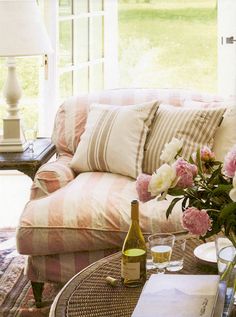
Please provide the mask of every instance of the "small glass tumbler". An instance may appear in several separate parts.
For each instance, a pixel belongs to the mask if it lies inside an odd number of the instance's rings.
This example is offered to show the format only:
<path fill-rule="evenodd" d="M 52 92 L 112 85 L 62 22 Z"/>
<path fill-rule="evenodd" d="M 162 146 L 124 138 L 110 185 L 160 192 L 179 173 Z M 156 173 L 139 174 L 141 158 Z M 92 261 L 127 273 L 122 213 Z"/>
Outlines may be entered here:
<path fill-rule="evenodd" d="M 228 238 L 224 237 L 217 237 L 215 241 L 218 271 L 220 276 L 221 282 L 225 283 L 226 287 L 225 304 L 224 308 L 224 312 L 229 316 L 233 306 L 235 290 L 236 282 L 236 250 L 232 243 Z"/>
<path fill-rule="evenodd" d="M 175 235 L 175 240 L 174 245 L 172 251 L 171 257 L 168 265 L 166 269 L 169 271 L 179 271 L 183 268 L 185 251 L 186 243 L 186 239 L 184 238 L 177 238 Z"/>
<path fill-rule="evenodd" d="M 34 142 L 37 137 L 37 130 L 36 128 L 32 128 L 25 131 L 27 142 L 28 140 L 28 144 L 29 152 L 34 153 Z"/>
<path fill-rule="evenodd" d="M 175 236 L 171 234 L 165 233 L 158 233 L 152 235 L 148 237 L 149 246 L 151 254 L 152 260 L 152 262 L 155 267 L 157 271 L 157 273 L 164 273 L 165 269 L 168 265 L 171 257 L 172 249 L 174 244 Z"/>

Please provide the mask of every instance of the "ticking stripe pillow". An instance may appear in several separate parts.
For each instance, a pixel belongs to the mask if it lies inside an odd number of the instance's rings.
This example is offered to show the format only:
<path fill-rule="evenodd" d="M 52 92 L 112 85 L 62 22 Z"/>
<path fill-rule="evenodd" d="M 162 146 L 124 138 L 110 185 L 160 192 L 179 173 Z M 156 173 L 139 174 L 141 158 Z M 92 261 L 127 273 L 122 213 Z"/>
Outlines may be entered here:
<path fill-rule="evenodd" d="M 146 137 L 155 114 L 158 108 L 158 103 L 153 101 L 139 105 L 120 106 L 96 104 L 92 104 L 89 111 L 84 133 L 81 135 L 81 139 L 71 162 L 71 166 L 76 172 L 95 171 L 103 171 L 121 174 L 135 178 L 141 173 L 142 167 L 143 153 Z"/>
<path fill-rule="evenodd" d="M 161 104 L 152 124 L 151 131 L 148 137 L 145 145 L 143 165 L 143 173 L 151 174 L 164 163 L 160 158 L 160 156 L 165 144 L 170 142 L 173 137 L 183 140 L 183 148 L 181 154 L 184 158 L 188 159 L 192 153 L 196 151 L 199 146 L 207 145 L 212 148 L 213 142 L 213 138 L 217 128 L 221 122 L 224 113 L 226 109 L 222 108 L 205 109 L 193 108 L 195 109 L 186 108 L 182 108 L 171 106 L 172 105 Z"/>

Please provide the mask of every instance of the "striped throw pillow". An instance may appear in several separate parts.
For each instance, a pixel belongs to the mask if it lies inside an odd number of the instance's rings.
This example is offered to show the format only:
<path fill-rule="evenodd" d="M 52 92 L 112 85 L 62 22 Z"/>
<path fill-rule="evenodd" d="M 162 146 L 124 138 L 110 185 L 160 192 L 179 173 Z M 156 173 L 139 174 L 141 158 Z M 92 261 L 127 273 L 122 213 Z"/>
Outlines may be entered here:
<path fill-rule="evenodd" d="M 160 156 L 165 144 L 170 142 L 173 137 L 184 140 L 183 147 L 181 155 L 185 158 L 188 159 L 192 153 L 196 151 L 199 146 L 206 145 L 212 148 L 213 142 L 213 138 L 217 128 L 221 122 L 224 113 L 226 109 L 224 108 L 201 109 L 197 108 L 189 109 L 191 108 L 182 108 L 171 106 L 172 105 L 161 104 L 155 117 L 152 124 L 151 131 L 147 139 L 144 150 L 143 171 L 144 173 L 151 174 L 164 163 L 160 158 Z"/>
<path fill-rule="evenodd" d="M 81 139 L 71 162 L 71 166 L 76 172 L 95 171 L 102 171 L 116 173 L 136 178 L 142 169 L 143 152 L 147 134 L 159 104 L 153 101 L 139 105 L 120 106 L 97 104 L 92 104 L 89 111 L 84 133 L 81 135 Z"/>

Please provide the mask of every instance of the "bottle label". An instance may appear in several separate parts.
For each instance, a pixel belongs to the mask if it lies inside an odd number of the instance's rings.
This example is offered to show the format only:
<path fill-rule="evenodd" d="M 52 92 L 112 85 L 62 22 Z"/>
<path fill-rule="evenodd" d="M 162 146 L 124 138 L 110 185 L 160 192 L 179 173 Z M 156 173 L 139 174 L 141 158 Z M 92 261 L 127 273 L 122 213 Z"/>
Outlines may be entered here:
<path fill-rule="evenodd" d="M 121 266 L 121 274 L 122 278 L 129 280 L 138 280 L 140 277 L 140 262 L 130 263 L 123 263 L 122 261 Z"/>

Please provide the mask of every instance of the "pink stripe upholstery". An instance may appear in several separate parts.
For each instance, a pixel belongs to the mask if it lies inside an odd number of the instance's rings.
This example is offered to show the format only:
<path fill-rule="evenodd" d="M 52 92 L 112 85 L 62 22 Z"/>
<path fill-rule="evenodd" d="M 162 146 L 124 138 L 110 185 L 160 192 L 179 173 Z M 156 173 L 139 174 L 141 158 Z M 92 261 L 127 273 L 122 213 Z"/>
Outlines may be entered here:
<path fill-rule="evenodd" d="M 87 95 L 83 94 L 69 99 L 63 104 L 61 106 L 58 112 L 55 123 L 53 135 L 53 139 L 59 153 L 74 153 L 80 140 L 80 137 L 84 130 L 89 105 L 94 102 L 119 105 L 139 104 L 148 101 L 156 100 L 164 103 L 168 103 L 175 106 L 184 106 L 188 101 L 203 102 L 208 104 L 213 102 L 220 105 L 223 99 L 217 96 L 208 94 L 200 94 L 200 93 L 188 90 L 174 89 L 119 89 L 115 90 L 108 90 L 101 93 L 95 93 Z"/>
<path fill-rule="evenodd" d="M 62 254 L 58 255 L 38 256 L 28 256 L 28 259 L 26 269 L 26 273 L 30 280 L 38 282 L 43 282 L 48 281 L 65 283 L 66 282 L 77 273 L 89 265 L 98 260 L 102 258 L 118 251 L 120 251 L 116 249 L 109 249 L 111 250 L 88 251 L 69 253 Z"/>
<path fill-rule="evenodd" d="M 176 89 L 116 89 L 87 95 L 85 94 L 70 98 L 61 105 L 56 116 L 52 140 L 56 146 L 60 157 L 54 162 L 46 164 L 39 169 L 32 186 L 31 199 L 27 204 L 22 214 L 17 232 L 17 248 L 20 253 L 29 255 L 26 273 L 31 281 L 47 281 L 65 282 L 76 273 L 88 265 L 110 253 L 120 250 L 130 223 L 130 202 L 137 197 L 134 180 L 128 177 L 107 173 L 92 172 L 75 175 L 71 169 L 69 163 L 76 149 L 85 127 L 89 105 L 94 102 L 121 105 L 137 104 L 155 100 L 173 105 L 177 107 L 217 107 L 222 105 L 223 101 L 220 97 L 191 91 Z M 181 218 L 182 213 L 180 205 L 176 205 L 169 219 L 166 219 L 166 210 L 170 202 L 170 196 L 166 200 L 159 202 L 154 199 L 146 203 L 140 203 L 140 223 L 143 232 L 147 234 L 155 232 L 173 232 L 182 231 Z"/>
<path fill-rule="evenodd" d="M 137 198 L 137 194 L 134 180 L 124 176 L 108 173 L 91 172 L 80 174 L 71 182 L 66 186 L 43 198 L 30 201 L 22 214 L 17 236 L 19 252 L 24 254 L 39 255 L 44 255 L 62 253 L 120 248 L 122 244 L 130 223 L 130 204 L 131 200 Z M 154 198 L 153 200 L 140 206 L 140 222 L 144 233 L 167 231 L 176 231 L 183 230 L 180 221 L 181 209 L 177 208 L 175 213 L 167 220 L 165 214 L 169 202 L 165 201 L 158 202 Z"/>
<path fill-rule="evenodd" d="M 56 161 L 44 164 L 40 167 L 35 176 L 34 182 L 31 188 L 31 195 L 30 199 L 35 199 L 50 194 L 58 189 L 63 187 L 75 178 L 75 172 L 70 168 L 69 164 L 72 158 L 68 153 L 67 155 L 60 155 Z"/>

